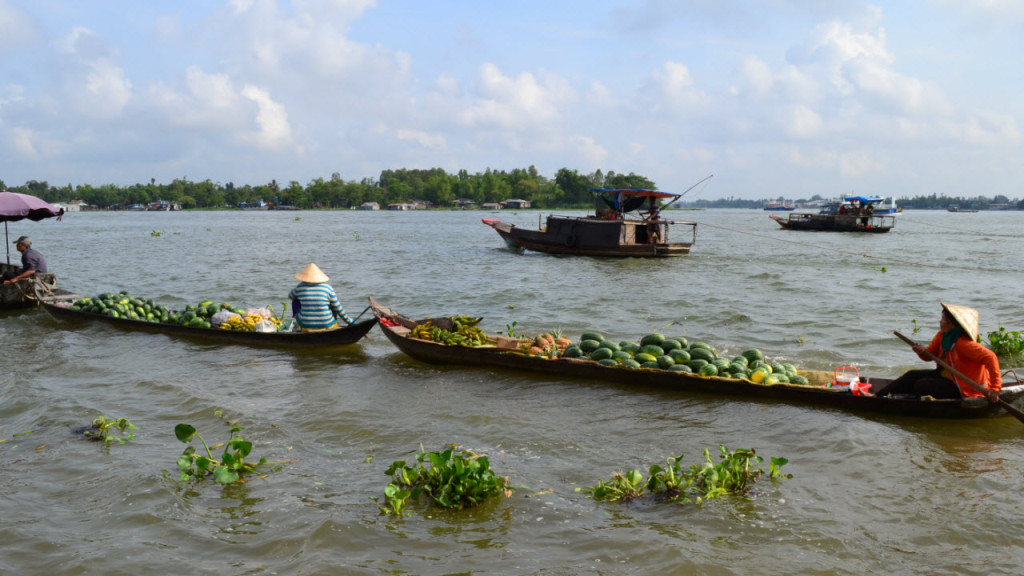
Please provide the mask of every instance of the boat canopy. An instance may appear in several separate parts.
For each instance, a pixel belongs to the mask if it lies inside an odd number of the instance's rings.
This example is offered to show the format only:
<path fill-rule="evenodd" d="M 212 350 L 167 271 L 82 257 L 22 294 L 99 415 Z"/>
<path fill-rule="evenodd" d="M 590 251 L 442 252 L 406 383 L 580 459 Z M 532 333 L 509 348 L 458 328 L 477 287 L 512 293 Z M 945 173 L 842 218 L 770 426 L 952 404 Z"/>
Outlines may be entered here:
<path fill-rule="evenodd" d="M 681 194 L 648 189 L 626 188 L 612 188 L 602 189 L 594 188 L 588 190 L 607 207 L 615 211 L 624 213 L 641 209 L 649 200 L 653 206 L 654 199 L 670 198 L 674 201 L 683 195 Z"/>
<path fill-rule="evenodd" d="M 613 188 L 603 189 L 593 188 L 588 190 L 590 192 L 604 194 L 621 194 L 627 196 L 649 197 L 662 198 L 678 198 L 683 194 L 654 190 L 630 188 Z"/>
<path fill-rule="evenodd" d="M 870 196 L 846 196 L 843 201 L 850 202 L 859 202 L 863 204 L 869 203 L 880 202 L 884 199 L 880 197 Z"/>

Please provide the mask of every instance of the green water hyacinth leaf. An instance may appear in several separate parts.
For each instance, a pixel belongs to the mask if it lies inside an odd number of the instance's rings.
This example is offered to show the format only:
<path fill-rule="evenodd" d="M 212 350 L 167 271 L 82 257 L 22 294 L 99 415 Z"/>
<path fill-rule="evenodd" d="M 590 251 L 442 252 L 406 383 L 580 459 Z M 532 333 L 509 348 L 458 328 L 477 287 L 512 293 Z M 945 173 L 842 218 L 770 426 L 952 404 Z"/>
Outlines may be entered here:
<path fill-rule="evenodd" d="M 255 473 L 256 469 L 269 464 L 278 465 L 288 462 L 269 463 L 263 457 L 255 464 L 247 460 L 253 449 L 252 442 L 244 440 L 239 434 L 243 428 L 233 422 L 230 428 L 230 436 L 220 460 L 214 458 L 210 446 L 191 424 L 182 423 L 175 426 L 175 435 L 180 441 L 189 445 L 177 459 L 177 464 L 181 472 L 182 480 L 194 479 L 199 481 L 211 475 L 216 483 L 229 484 L 244 481 L 243 476 Z M 198 439 L 202 444 L 205 454 L 198 454 L 196 448 L 190 444 L 194 439 Z M 280 466 L 273 466 L 272 471 L 280 470 Z M 222 413 L 218 410 L 215 415 L 222 418 Z"/>
<path fill-rule="evenodd" d="M 191 425 L 182 423 L 177 425 L 175 428 L 175 434 L 178 440 L 184 443 L 190 443 L 197 430 Z"/>
<path fill-rule="evenodd" d="M 641 470 L 631 470 L 623 474 L 615 474 L 609 481 L 599 480 L 597 486 L 576 488 L 593 499 L 612 502 L 627 501 L 647 495 L 670 501 L 683 503 L 691 501 L 691 496 L 697 503 L 726 495 L 747 495 L 751 484 L 765 472 L 759 467 L 762 460 L 753 450 L 738 450 L 730 453 L 724 446 L 720 446 L 721 461 L 717 464 L 712 461 L 709 450 L 705 448 L 703 462 L 690 466 L 688 470 L 683 470 L 681 463 L 683 456 L 666 459 L 667 466 L 653 465 L 648 468 L 649 477 L 645 482 Z M 780 468 L 789 461 L 784 458 L 771 458 L 770 477 L 790 477 L 780 473 Z"/>
<path fill-rule="evenodd" d="M 382 514 L 406 515 L 407 503 L 415 501 L 421 496 L 428 497 L 435 506 L 451 509 L 462 509 L 476 506 L 490 498 L 503 494 L 508 498 L 512 491 L 507 477 L 499 477 L 491 470 L 488 457 L 466 451 L 459 451 L 454 447 L 438 452 L 427 452 L 421 447 L 421 452 L 417 454 L 415 466 L 408 466 L 405 461 L 395 461 L 386 472 L 393 480 L 385 487 L 383 504 L 377 497 L 371 497 L 376 503 Z"/>

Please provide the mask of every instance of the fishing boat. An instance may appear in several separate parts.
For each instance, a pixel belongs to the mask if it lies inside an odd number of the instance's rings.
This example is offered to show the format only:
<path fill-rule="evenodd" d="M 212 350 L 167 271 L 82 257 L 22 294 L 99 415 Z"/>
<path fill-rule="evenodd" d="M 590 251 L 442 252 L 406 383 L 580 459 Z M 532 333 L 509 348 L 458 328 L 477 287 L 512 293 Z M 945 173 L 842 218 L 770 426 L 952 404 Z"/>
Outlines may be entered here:
<path fill-rule="evenodd" d="M 260 332 L 197 327 L 174 324 L 151 322 L 121 317 L 115 317 L 70 308 L 74 301 L 65 298 L 57 299 L 43 297 L 39 299 L 39 303 L 52 317 L 63 325 L 98 323 L 111 325 L 122 329 L 162 334 L 179 337 L 196 338 L 219 343 L 277 347 L 282 346 L 305 348 L 318 348 L 353 344 L 357 342 L 369 332 L 377 322 L 376 318 L 360 321 L 346 327 L 328 330 L 306 332 L 294 331 Z"/>
<path fill-rule="evenodd" d="M 379 321 L 380 328 L 397 349 L 413 359 L 430 364 L 529 372 L 584 382 L 605 381 L 629 386 L 662 388 L 688 393 L 708 394 L 744 399 L 764 398 L 787 402 L 857 411 L 894 414 L 932 418 L 979 418 L 1006 415 L 1006 411 L 998 404 L 989 403 L 984 397 L 959 400 L 924 400 L 915 398 L 877 397 L 853 393 L 851 386 L 833 386 L 838 379 L 835 371 L 800 371 L 810 384 L 780 383 L 765 385 L 744 379 L 700 375 L 691 373 L 645 368 L 634 369 L 623 366 L 607 366 L 585 358 L 553 358 L 529 354 L 520 349 L 515 340 L 501 336 L 489 336 L 486 345 L 476 347 L 445 344 L 413 337 L 412 329 L 428 320 L 415 320 L 395 312 L 370 297 L 371 309 Z M 1006 376 L 1000 398 L 1015 407 L 1024 406 L 1024 382 Z M 860 381 L 878 390 L 892 379 L 859 376 Z M 432 317 L 428 321 L 439 326 L 452 322 L 451 318 Z"/>
<path fill-rule="evenodd" d="M 838 201 L 828 204 L 817 213 L 794 212 L 785 217 L 768 215 L 785 230 L 829 231 L 844 232 L 887 233 L 895 226 L 895 214 L 876 213 L 874 208 L 884 200 L 880 197 L 866 196 L 847 196 Z"/>
<path fill-rule="evenodd" d="M 614 257 L 664 257 L 687 255 L 695 242 L 697 223 L 662 219 L 660 215 L 662 209 L 681 198 L 682 194 L 645 189 L 623 188 L 591 189 L 596 205 L 595 214 L 582 217 L 548 215 L 545 226 L 535 230 L 526 229 L 492 218 L 482 218 L 483 223 L 493 228 L 511 249 L 518 250 L 529 250 L 554 254 Z M 674 225 L 683 229 L 684 240 L 676 242 L 669 241 L 670 228 Z"/>
<path fill-rule="evenodd" d="M 766 211 L 791 211 L 795 210 L 795 206 L 788 202 L 770 201 L 762 208 Z"/>

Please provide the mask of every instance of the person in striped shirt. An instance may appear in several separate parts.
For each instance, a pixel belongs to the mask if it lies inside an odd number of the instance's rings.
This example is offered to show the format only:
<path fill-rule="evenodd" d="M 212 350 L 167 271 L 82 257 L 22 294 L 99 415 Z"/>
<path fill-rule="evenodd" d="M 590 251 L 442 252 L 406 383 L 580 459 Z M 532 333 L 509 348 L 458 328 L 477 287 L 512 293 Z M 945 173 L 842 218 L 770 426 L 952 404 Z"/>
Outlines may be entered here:
<path fill-rule="evenodd" d="M 296 311 L 295 320 L 301 330 L 310 331 L 332 329 L 338 326 L 338 318 L 351 325 L 354 321 L 348 316 L 338 300 L 334 289 L 328 284 L 329 278 L 315 263 L 311 263 L 294 276 L 300 282 L 288 295 L 293 301 L 293 307 Z"/>

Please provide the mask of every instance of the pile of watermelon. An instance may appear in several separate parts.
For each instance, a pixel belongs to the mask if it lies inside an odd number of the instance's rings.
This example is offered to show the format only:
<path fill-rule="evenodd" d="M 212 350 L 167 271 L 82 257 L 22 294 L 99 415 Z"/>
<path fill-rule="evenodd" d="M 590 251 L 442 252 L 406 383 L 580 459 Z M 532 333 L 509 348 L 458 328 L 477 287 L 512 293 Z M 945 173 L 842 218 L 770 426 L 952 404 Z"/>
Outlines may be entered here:
<path fill-rule="evenodd" d="M 796 367 L 789 363 L 767 361 L 760 350 L 752 347 L 731 359 L 720 357 L 713 345 L 700 341 L 690 342 L 686 337 L 667 337 L 659 333 L 647 334 L 638 341 L 624 341 L 616 343 L 607 339 L 599 332 L 590 331 L 582 334 L 579 342 L 567 347 L 561 357 L 574 358 L 588 358 L 608 367 L 623 367 L 635 369 L 653 369 L 697 374 L 707 377 L 740 378 L 767 385 L 778 383 L 808 384 L 807 379 L 797 373 Z"/>

